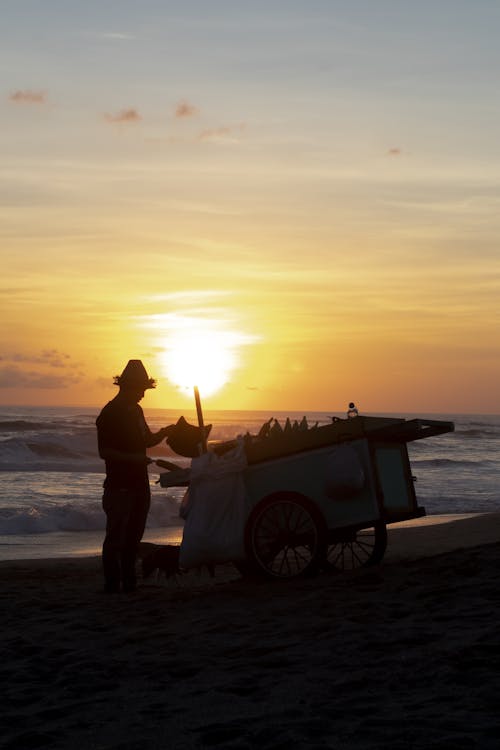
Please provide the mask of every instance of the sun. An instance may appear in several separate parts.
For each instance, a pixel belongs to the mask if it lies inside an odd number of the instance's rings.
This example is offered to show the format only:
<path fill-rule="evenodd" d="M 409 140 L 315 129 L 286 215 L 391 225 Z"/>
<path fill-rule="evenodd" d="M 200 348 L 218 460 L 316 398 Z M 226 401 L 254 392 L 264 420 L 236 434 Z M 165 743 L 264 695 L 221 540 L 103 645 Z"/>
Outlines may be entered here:
<path fill-rule="evenodd" d="M 229 336 L 224 332 L 212 330 L 192 331 L 184 330 L 169 336 L 162 361 L 168 379 L 177 386 L 183 389 L 193 389 L 196 385 L 202 395 L 209 396 L 213 394 L 226 384 L 237 363 L 237 357 Z"/>

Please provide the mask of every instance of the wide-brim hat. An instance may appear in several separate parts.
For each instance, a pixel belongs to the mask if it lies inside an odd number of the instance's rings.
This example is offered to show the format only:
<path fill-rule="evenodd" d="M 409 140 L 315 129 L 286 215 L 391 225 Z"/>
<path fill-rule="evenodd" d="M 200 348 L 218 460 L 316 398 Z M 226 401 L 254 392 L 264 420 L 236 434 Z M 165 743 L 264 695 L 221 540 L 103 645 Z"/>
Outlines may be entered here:
<path fill-rule="evenodd" d="M 194 458 L 200 455 L 200 446 L 202 443 L 202 429 L 198 426 L 188 423 L 182 415 L 175 425 L 169 428 L 169 434 L 166 442 L 172 449 L 176 453 L 181 456 Z M 204 425 L 205 440 L 211 431 L 212 425 Z"/>
<path fill-rule="evenodd" d="M 114 384 L 127 387 L 137 387 L 145 390 L 157 387 L 156 386 L 156 381 L 148 376 L 147 372 L 141 360 L 129 360 L 121 375 L 114 376 Z"/>

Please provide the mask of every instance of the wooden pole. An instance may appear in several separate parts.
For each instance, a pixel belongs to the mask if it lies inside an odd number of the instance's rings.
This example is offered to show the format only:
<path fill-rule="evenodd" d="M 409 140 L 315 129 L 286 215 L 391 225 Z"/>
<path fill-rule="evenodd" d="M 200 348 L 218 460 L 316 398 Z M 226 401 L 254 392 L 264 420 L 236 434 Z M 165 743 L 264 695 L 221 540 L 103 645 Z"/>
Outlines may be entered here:
<path fill-rule="evenodd" d="M 199 427 L 201 432 L 201 443 L 202 453 L 206 453 L 208 449 L 207 446 L 207 442 L 202 410 L 198 386 L 194 386 L 194 394 Z"/>

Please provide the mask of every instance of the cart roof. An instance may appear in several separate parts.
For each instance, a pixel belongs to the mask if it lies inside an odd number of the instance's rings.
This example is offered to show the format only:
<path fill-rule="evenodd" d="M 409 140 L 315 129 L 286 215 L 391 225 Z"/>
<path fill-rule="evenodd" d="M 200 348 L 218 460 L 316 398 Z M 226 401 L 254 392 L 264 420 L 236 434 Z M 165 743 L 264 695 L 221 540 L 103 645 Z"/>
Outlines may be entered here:
<path fill-rule="evenodd" d="M 454 430 L 454 423 L 437 420 L 417 419 L 407 420 L 403 418 L 359 416 L 351 419 L 332 419 L 332 423 L 302 431 L 283 433 L 259 439 L 255 436 L 246 436 L 245 447 L 248 463 L 252 464 L 283 456 L 364 438 L 370 441 L 399 442 L 408 442 L 449 432 Z M 211 446 L 216 453 L 222 454 L 234 447 L 236 441 L 229 441 Z"/>
<path fill-rule="evenodd" d="M 445 421 L 437 420 L 419 419 L 417 418 L 396 424 L 383 426 L 376 428 L 371 431 L 368 427 L 368 437 L 378 440 L 382 439 L 384 440 L 400 442 L 409 442 L 454 431 L 454 423 Z"/>

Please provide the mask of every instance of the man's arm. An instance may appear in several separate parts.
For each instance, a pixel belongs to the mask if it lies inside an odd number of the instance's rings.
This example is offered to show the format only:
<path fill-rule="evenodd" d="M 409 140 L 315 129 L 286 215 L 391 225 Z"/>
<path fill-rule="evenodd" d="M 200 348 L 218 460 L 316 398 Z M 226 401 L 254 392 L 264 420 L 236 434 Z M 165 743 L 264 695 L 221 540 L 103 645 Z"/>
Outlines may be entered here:
<path fill-rule="evenodd" d="M 149 430 L 149 426 L 147 429 L 146 440 L 146 447 L 151 447 L 156 445 L 169 436 L 170 432 L 176 425 L 170 425 L 160 429 L 158 432 L 154 433 Z"/>

